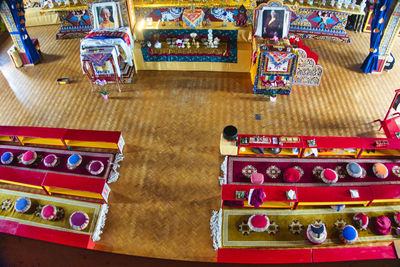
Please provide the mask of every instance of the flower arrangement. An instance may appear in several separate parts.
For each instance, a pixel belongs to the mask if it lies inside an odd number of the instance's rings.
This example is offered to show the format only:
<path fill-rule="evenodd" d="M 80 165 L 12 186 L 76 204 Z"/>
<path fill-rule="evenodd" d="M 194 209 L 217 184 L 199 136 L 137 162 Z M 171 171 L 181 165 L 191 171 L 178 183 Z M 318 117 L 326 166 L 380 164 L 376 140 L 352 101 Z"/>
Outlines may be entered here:
<path fill-rule="evenodd" d="M 103 97 L 104 99 L 108 99 L 109 92 L 106 88 L 104 89 L 99 91 L 99 92 Z"/>

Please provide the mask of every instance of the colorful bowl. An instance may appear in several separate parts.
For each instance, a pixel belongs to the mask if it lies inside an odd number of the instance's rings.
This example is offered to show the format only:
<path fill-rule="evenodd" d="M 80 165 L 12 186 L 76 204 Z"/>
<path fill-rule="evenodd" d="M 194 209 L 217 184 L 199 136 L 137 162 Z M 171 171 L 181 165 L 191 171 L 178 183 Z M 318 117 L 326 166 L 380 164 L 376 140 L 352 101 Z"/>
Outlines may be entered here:
<path fill-rule="evenodd" d="M 12 162 L 14 158 L 13 153 L 9 152 L 6 152 L 2 154 L 1 157 L 1 163 L 7 165 L 12 163 L 10 162 Z"/>

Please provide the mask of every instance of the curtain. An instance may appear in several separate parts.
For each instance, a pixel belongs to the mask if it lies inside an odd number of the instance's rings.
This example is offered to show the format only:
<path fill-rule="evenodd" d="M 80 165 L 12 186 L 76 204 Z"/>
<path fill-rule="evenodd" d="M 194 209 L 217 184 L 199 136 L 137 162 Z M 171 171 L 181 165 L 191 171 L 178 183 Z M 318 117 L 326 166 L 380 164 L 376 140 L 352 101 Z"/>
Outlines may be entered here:
<path fill-rule="evenodd" d="M 33 64 L 39 60 L 40 56 L 38 52 L 34 46 L 31 39 L 28 34 L 25 27 L 24 4 L 22 0 L 5 0 L 9 8 L 16 26 L 18 32 L 10 32 L 10 34 L 18 34 L 21 38 L 22 43 L 24 47 L 26 55 L 29 61 L 29 63 Z"/>
<path fill-rule="evenodd" d="M 361 67 L 364 73 L 371 73 L 375 70 L 377 70 L 378 64 L 379 51 L 379 47 L 383 33 L 386 18 L 392 2 L 392 0 L 380 0 L 375 6 L 373 14 L 373 20 L 371 24 L 370 52 L 369 54 L 363 63 Z"/>

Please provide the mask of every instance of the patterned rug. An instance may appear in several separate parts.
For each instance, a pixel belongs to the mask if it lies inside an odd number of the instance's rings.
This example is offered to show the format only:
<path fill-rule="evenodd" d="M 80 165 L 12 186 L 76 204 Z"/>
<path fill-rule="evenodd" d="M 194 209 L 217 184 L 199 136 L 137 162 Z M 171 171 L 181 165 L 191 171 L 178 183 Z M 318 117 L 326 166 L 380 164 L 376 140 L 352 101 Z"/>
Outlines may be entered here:
<path fill-rule="evenodd" d="M 383 160 L 361 159 L 353 160 L 347 159 L 310 159 L 276 158 L 260 158 L 238 157 L 228 157 L 227 172 L 227 178 L 228 184 L 250 184 L 249 175 L 245 175 L 250 168 L 254 172 L 256 172 L 264 174 L 264 185 L 289 185 L 283 181 L 282 177 L 284 170 L 293 167 L 299 168 L 300 172 L 303 174 L 296 186 L 331 186 L 324 183 L 320 177 L 321 171 L 325 168 L 335 169 L 339 177 L 338 181 L 334 186 L 355 186 L 366 185 L 389 184 L 400 184 L 400 163 L 392 160 Z M 363 169 L 363 174 L 362 178 L 353 178 L 348 175 L 346 169 L 346 165 L 350 162 L 357 162 Z M 373 173 L 372 168 L 373 164 L 378 162 L 382 163 L 388 168 L 389 174 L 386 179 L 378 179 Z"/>
<path fill-rule="evenodd" d="M 373 227 L 376 217 L 382 215 L 388 216 L 392 222 L 392 228 L 397 226 L 393 219 L 394 212 L 400 211 L 400 206 L 383 206 L 379 207 L 359 208 L 345 208 L 342 212 L 337 212 L 332 209 L 309 209 L 289 210 L 253 209 L 224 209 L 222 219 L 222 247 L 260 247 L 304 247 L 313 246 L 307 241 L 305 232 L 308 225 L 317 222 L 322 222 L 326 224 L 328 235 L 327 239 L 322 246 L 329 245 L 344 245 L 339 239 L 339 228 L 344 225 L 354 225 L 353 216 L 357 213 L 362 212 L 368 215 L 370 221 L 367 230 L 363 231 L 358 231 L 359 236 L 358 240 L 355 244 L 362 242 L 389 241 L 400 238 L 396 236 L 394 230 L 388 235 L 379 235 L 375 233 Z M 266 232 L 256 232 L 248 231 L 247 221 L 252 214 L 263 214 L 267 215 L 271 223 Z"/>
<path fill-rule="evenodd" d="M 108 178 L 111 168 L 111 164 L 115 158 L 113 154 L 104 153 L 86 152 L 82 151 L 76 152 L 68 150 L 53 149 L 45 148 L 21 146 L 14 146 L 0 145 L 0 155 L 6 152 L 12 152 L 14 155 L 14 159 L 10 165 L 5 165 L 1 164 L 1 166 L 6 167 L 28 170 L 42 172 L 52 172 L 72 175 L 87 176 L 98 178 Z M 17 157 L 29 150 L 35 151 L 39 158 L 31 165 L 27 166 L 18 162 Z M 104 165 L 104 169 L 102 173 L 98 175 L 93 175 L 89 173 L 86 167 L 91 160 L 100 160 Z M 82 155 L 82 163 L 76 168 L 72 170 L 67 168 L 67 163 L 68 157 L 75 153 Z M 43 162 L 44 157 L 49 154 L 55 154 L 59 160 L 58 164 L 52 168 L 46 167 Z"/>
<path fill-rule="evenodd" d="M 0 214 L 0 219 L 18 222 L 23 224 L 46 228 L 71 232 L 91 234 L 94 232 L 96 224 L 101 208 L 101 204 L 78 201 L 52 197 L 15 191 L 0 189 L 0 201 L 1 205 Z M 71 228 L 69 222 L 70 215 L 76 211 L 84 211 L 89 217 L 89 225 L 83 230 L 79 231 Z M 64 210 L 64 216 L 57 220 L 52 221 L 41 219 L 39 210 L 46 205 L 53 205 Z M 17 213 L 14 208 L 15 201 L 21 197 L 27 197 L 31 199 L 31 209 L 26 213 Z M 6 205 L 6 201 L 11 204 Z"/>

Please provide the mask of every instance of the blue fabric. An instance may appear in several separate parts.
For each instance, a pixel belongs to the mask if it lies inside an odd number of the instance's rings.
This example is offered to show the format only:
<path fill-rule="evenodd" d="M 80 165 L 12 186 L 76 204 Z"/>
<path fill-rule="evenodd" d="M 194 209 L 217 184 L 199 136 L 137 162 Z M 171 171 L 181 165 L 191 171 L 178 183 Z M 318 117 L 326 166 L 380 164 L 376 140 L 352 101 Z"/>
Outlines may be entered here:
<path fill-rule="evenodd" d="M 350 241 L 354 240 L 357 236 L 357 232 L 353 227 L 347 226 L 343 229 L 343 230 L 342 234 L 343 238 Z"/>
<path fill-rule="evenodd" d="M 24 8 L 24 4 L 22 0 L 5 0 L 8 6 L 12 15 L 15 25 L 18 30 L 18 34 L 21 38 L 22 43 L 24 47 L 26 55 L 30 64 L 33 64 L 39 60 L 40 56 L 26 30 L 25 23 Z"/>
<path fill-rule="evenodd" d="M 17 200 L 15 204 L 15 208 L 17 211 L 21 211 L 21 210 L 25 209 L 28 204 L 28 202 L 25 198 L 21 198 Z"/>
<path fill-rule="evenodd" d="M 68 160 L 69 163 L 73 165 L 78 163 L 80 159 L 80 156 L 78 154 L 74 154 L 70 156 Z"/>
<path fill-rule="evenodd" d="M 369 54 L 363 63 L 361 67 L 364 73 L 371 73 L 375 70 L 377 70 L 378 66 L 379 48 L 387 16 L 389 10 L 392 2 L 392 0 L 380 0 L 375 6 L 373 14 L 374 18 L 371 24 L 370 52 Z"/>

